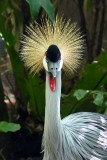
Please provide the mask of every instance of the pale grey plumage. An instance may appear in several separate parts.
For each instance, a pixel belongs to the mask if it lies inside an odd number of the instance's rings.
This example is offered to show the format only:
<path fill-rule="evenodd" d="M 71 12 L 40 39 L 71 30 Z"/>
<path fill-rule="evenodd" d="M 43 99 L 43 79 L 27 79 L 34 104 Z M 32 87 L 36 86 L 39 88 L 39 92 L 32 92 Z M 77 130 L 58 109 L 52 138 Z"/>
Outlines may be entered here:
<path fill-rule="evenodd" d="M 94 113 L 83 112 L 72 114 L 65 118 L 61 120 L 60 113 L 60 106 L 61 86 L 61 72 L 59 72 L 56 78 L 57 83 L 55 92 L 52 92 L 49 87 L 48 82 L 49 78 L 49 74 L 47 72 L 46 75 L 46 102 L 45 121 L 44 134 L 43 138 L 44 156 L 43 160 L 83 160 L 83 158 L 86 160 L 107 160 L 107 116 L 105 115 Z"/>

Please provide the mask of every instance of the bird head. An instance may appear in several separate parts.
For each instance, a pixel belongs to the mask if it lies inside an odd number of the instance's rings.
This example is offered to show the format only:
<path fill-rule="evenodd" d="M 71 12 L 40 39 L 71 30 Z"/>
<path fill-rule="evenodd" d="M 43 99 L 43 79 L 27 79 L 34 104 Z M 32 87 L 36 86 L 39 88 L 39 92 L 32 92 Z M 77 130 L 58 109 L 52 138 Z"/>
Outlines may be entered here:
<path fill-rule="evenodd" d="M 53 45 L 50 45 L 45 54 L 45 57 L 43 59 L 43 65 L 46 71 L 48 72 L 49 76 L 49 81 L 50 89 L 53 91 L 55 91 L 56 83 L 56 78 L 59 71 L 61 71 L 63 64 L 63 60 L 61 56 L 60 50 L 59 49 L 56 45 L 52 44 Z"/>
<path fill-rule="evenodd" d="M 23 36 L 21 57 L 24 62 L 25 66 L 30 70 L 30 72 L 35 74 L 37 73 L 44 68 L 49 75 L 50 77 L 50 87 L 53 92 L 55 89 L 56 79 L 58 75 L 58 72 L 62 70 L 68 75 L 70 75 L 74 73 L 79 68 L 83 58 L 83 52 L 87 50 L 85 48 L 84 38 L 80 30 L 74 22 L 72 25 L 71 20 L 66 21 L 63 17 L 60 17 L 60 19 L 57 15 L 53 23 L 48 19 L 43 19 L 41 25 L 35 22 L 35 26 L 31 25 L 28 27 L 26 29 L 27 34 Z"/>

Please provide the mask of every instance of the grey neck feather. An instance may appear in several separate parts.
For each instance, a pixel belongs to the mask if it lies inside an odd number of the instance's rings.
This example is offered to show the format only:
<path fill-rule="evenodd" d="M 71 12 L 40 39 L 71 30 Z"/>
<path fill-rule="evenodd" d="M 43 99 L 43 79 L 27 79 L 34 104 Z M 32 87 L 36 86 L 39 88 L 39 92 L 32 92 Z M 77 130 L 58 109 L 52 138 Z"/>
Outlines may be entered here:
<path fill-rule="evenodd" d="M 50 89 L 49 84 L 49 73 L 46 72 L 46 99 L 45 116 L 45 123 L 44 130 L 43 145 L 45 152 L 46 155 L 46 152 L 50 152 L 58 149 L 57 147 L 59 143 L 60 142 L 58 142 L 60 138 L 61 126 L 60 108 L 60 104 L 61 90 L 61 71 L 59 71 L 56 78 L 56 89 L 53 93 Z M 58 141 L 56 142 L 55 140 L 57 139 Z"/>
<path fill-rule="evenodd" d="M 44 155 L 43 160 L 82 160 L 83 158 L 87 160 L 107 160 L 107 154 L 106 156 L 107 150 L 107 116 L 95 113 L 84 112 L 80 112 L 75 114 L 70 115 L 61 121 L 60 112 L 60 106 L 61 86 L 61 73 L 60 71 L 57 75 L 56 80 L 56 91 L 54 92 L 51 91 L 49 85 L 49 76 L 47 72 L 46 75 L 46 101 L 45 116 L 45 120 L 44 135 L 43 139 Z"/>

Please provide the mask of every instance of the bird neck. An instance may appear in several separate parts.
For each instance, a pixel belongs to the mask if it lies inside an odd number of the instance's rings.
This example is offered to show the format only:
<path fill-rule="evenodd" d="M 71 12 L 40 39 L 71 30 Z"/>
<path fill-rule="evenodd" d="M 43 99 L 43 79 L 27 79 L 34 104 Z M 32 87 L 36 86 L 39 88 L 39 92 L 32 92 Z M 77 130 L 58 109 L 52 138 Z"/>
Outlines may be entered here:
<path fill-rule="evenodd" d="M 53 93 L 53 91 L 51 91 L 49 84 L 49 73 L 46 73 L 46 100 L 45 115 L 45 119 L 44 134 L 44 138 L 43 142 L 44 144 L 44 148 L 47 148 L 47 145 L 48 147 L 49 149 L 54 144 L 54 140 L 58 139 L 60 132 L 61 128 L 61 124 L 60 109 L 60 105 L 61 89 L 61 72 L 58 72 L 56 79 L 56 89 Z M 49 145 L 50 145 L 49 147 L 48 145 Z"/>
<path fill-rule="evenodd" d="M 48 117 L 50 118 L 48 119 L 53 118 L 55 119 L 56 117 L 56 120 L 60 119 L 60 105 L 61 89 L 61 71 L 59 71 L 56 78 L 56 87 L 55 91 L 51 91 L 49 84 L 49 74 L 50 73 L 46 72 L 46 104 L 45 113 L 45 117 L 49 116 Z"/>

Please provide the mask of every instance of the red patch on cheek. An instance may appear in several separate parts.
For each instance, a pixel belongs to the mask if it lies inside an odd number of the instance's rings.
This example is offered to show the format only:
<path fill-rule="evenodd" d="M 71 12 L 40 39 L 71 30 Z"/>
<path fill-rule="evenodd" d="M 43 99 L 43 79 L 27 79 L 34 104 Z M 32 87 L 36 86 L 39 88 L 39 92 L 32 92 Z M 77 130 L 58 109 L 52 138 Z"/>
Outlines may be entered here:
<path fill-rule="evenodd" d="M 51 76 L 49 80 L 49 84 L 51 91 L 53 91 L 54 92 L 56 88 L 56 77 L 52 77 L 51 79 Z"/>

